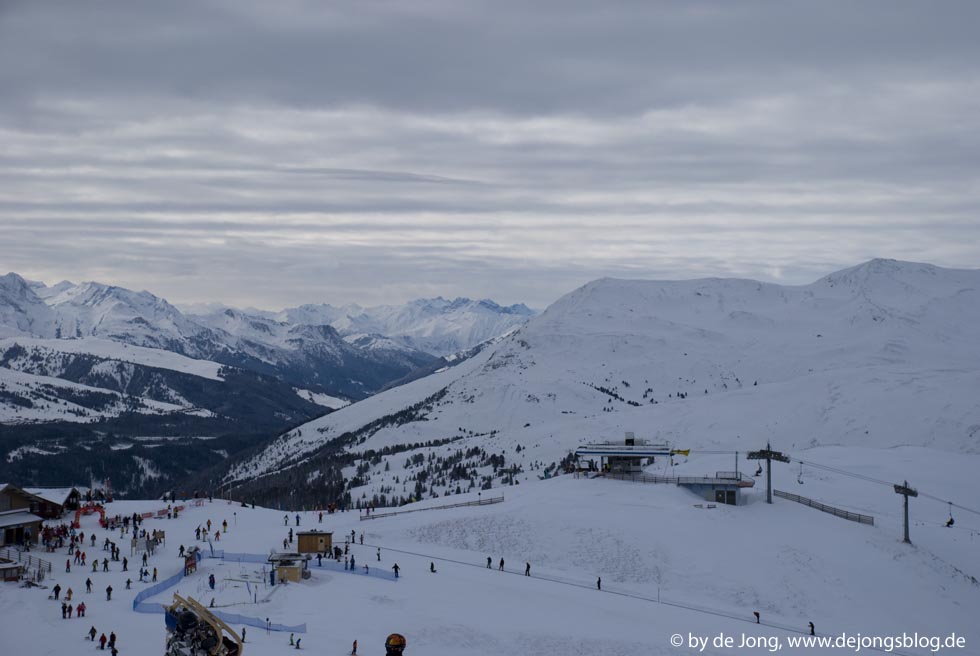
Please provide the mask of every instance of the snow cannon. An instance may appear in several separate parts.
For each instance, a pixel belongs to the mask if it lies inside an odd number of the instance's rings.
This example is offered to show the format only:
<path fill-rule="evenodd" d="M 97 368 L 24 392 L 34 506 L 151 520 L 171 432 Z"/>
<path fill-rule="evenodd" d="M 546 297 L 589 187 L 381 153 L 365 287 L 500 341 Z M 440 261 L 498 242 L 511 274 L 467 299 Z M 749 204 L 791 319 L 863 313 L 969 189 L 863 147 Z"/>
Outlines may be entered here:
<path fill-rule="evenodd" d="M 166 607 L 165 622 L 167 632 L 165 656 L 241 656 L 243 648 L 242 640 L 237 633 L 223 621 L 198 602 L 190 597 L 184 598 L 174 592 L 172 605 Z"/>

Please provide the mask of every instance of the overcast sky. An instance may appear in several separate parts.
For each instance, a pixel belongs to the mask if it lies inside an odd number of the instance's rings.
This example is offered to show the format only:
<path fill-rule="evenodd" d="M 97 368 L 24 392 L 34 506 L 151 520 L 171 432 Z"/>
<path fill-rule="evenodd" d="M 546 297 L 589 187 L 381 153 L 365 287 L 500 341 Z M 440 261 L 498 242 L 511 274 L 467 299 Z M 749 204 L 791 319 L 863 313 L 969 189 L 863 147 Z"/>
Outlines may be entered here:
<path fill-rule="evenodd" d="M 482 297 L 543 307 L 567 291 L 601 276 L 656 278 L 736 276 L 799 284 L 878 255 L 971 269 L 980 265 L 980 2 L 619 2 L 317 1 L 61 2 L 0 0 L 0 269 L 48 282 L 94 280 L 155 292 L 175 302 L 216 301 L 275 309 L 303 302 L 376 304 L 433 295 Z"/>

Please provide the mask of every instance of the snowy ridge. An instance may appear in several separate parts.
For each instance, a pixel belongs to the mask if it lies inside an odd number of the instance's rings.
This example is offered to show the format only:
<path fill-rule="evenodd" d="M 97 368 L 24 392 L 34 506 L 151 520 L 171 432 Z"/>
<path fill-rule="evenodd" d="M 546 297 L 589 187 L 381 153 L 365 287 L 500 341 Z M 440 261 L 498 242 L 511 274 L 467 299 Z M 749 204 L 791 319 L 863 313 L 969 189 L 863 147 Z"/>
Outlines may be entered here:
<path fill-rule="evenodd" d="M 43 339 L 23 337 L 0 339 L 0 352 L 4 352 L 10 347 L 16 344 L 42 356 L 51 353 L 64 353 L 87 354 L 107 360 L 132 363 L 146 366 L 171 370 L 218 381 L 223 379 L 219 373 L 223 365 L 210 361 L 193 359 L 168 351 L 140 347 L 105 339 L 93 338 L 65 339 Z"/>

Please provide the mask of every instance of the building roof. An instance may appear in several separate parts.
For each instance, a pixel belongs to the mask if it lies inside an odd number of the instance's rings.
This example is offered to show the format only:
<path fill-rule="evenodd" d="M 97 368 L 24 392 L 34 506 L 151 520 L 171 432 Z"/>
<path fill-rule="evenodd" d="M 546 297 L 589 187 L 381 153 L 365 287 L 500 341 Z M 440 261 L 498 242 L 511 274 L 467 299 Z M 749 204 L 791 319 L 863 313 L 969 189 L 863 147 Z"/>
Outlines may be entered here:
<path fill-rule="evenodd" d="M 78 489 L 71 486 L 67 488 L 22 488 L 27 492 L 46 501 L 60 505 L 64 505 L 72 492 Z"/>
<path fill-rule="evenodd" d="M 44 521 L 42 518 L 27 511 L 22 510 L 0 513 L 0 528 L 14 527 L 19 525 L 36 523 Z"/>

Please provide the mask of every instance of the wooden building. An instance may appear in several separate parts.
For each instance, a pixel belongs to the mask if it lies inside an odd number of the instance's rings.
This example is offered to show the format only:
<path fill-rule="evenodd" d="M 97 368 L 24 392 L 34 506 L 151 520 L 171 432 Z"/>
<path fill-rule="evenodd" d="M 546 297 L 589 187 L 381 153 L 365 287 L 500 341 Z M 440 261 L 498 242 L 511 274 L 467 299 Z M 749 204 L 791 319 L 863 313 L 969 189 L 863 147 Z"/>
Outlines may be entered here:
<path fill-rule="evenodd" d="M 308 554 L 302 554 L 294 552 L 280 552 L 271 554 L 268 559 L 274 570 L 274 582 L 280 582 L 285 581 L 298 582 L 303 578 L 310 578 L 311 574 L 308 568 L 310 557 Z"/>
<path fill-rule="evenodd" d="M 304 554 L 329 553 L 332 549 L 332 532 L 326 532 L 315 530 L 303 531 L 297 533 L 298 547 L 298 552 Z"/>
<path fill-rule="evenodd" d="M 27 542 L 37 543 L 43 518 L 36 514 L 42 503 L 40 499 L 21 489 L 9 484 L 0 484 L 0 546 L 20 544 Z"/>
<path fill-rule="evenodd" d="M 78 489 L 73 487 L 65 488 L 25 488 L 24 491 L 38 499 L 39 503 L 37 514 L 46 519 L 59 519 L 65 512 L 77 510 L 80 504 L 81 495 Z"/>

